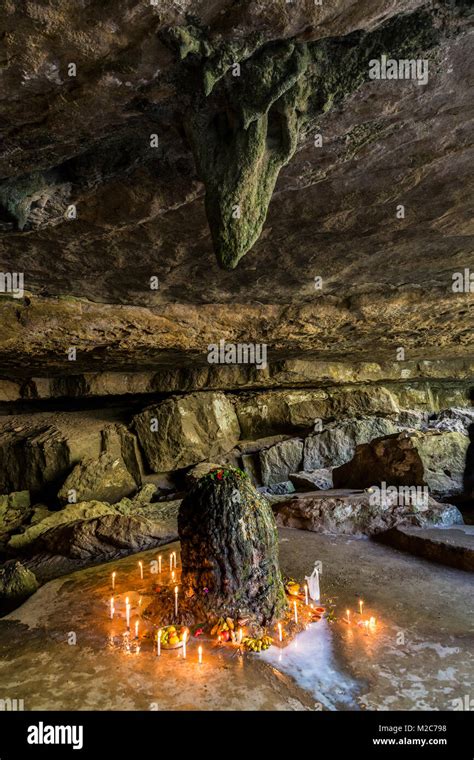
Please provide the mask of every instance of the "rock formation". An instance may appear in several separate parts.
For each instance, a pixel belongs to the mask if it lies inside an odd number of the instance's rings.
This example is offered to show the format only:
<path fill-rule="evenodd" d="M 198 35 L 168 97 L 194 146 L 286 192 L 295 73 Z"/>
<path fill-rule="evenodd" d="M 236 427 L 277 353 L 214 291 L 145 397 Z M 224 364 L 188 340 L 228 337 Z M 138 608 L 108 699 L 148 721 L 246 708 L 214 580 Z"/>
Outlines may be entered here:
<path fill-rule="evenodd" d="M 137 484 L 126 467 L 120 456 L 116 458 L 107 453 L 102 453 L 99 458 L 84 460 L 74 468 L 63 484 L 57 495 L 62 504 L 84 502 L 95 499 L 113 504 L 135 492 L 137 488 Z"/>
<path fill-rule="evenodd" d="M 233 407 L 224 394 L 211 393 L 207 394 L 192 394 L 187 396 L 168 399 L 157 406 L 148 408 L 134 419 L 137 435 L 151 469 L 156 472 L 181 468 L 228 451 L 238 440 L 240 431 L 236 415 Z"/>
<path fill-rule="evenodd" d="M 404 432 L 386 437 L 377 438 L 369 443 L 358 446 L 353 460 L 333 470 L 334 487 L 357 488 L 366 488 L 383 483 L 392 486 L 425 486 L 429 488 L 430 493 L 447 497 L 462 493 L 463 487 L 463 477 L 468 443 L 467 436 L 456 432 L 440 432 L 435 430 L 426 432 Z"/>
<path fill-rule="evenodd" d="M 35 576 L 32 572 L 17 561 L 11 561 L 4 564 L 0 569 L 0 614 L 4 614 L 21 603 L 38 589 L 38 583 Z"/>
<path fill-rule="evenodd" d="M 0 356 L 5 394 L 67 394 L 73 385 L 90 394 L 114 385 L 129 393 L 142 386 L 151 391 L 187 366 L 213 380 L 206 359 L 207 345 L 221 340 L 266 342 L 276 360 L 311 358 L 321 362 L 395 363 L 395 349 L 402 344 L 411 367 L 409 379 L 420 375 L 419 361 L 445 362 L 443 377 L 452 377 L 449 360 L 470 361 L 469 290 L 453 291 L 453 276 L 469 267 L 470 35 L 469 4 L 422 0 L 345 3 L 251 2 L 238 7 L 230 0 L 190 3 L 161 0 L 157 6 L 126 2 L 118 13 L 114 4 L 93 3 L 81 9 L 71 0 L 56 5 L 48 0 L 40 5 L 5 4 L 1 108 L 5 131 L 0 159 L 0 273 L 24 273 L 24 297 L 0 298 Z M 410 80 L 370 79 L 368 62 L 383 55 L 429 61 L 428 84 Z M 213 244 L 221 264 L 238 267 L 230 273 L 217 267 Z M 121 373 L 119 379 L 95 378 L 97 372 Z M 75 362 L 67 359 L 70 347 L 78 349 Z M 405 206 L 405 218 L 396 217 L 399 204 Z M 315 289 L 315 277 L 322 277 L 322 290 Z M 234 219 L 235 205 L 241 205 L 241 217 Z"/>
<path fill-rule="evenodd" d="M 330 534 L 359 536 L 366 535 L 375 537 L 397 526 L 433 527 L 447 527 L 463 523 L 462 515 L 456 507 L 448 504 L 442 504 L 429 497 L 423 502 L 410 499 L 410 495 L 390 494 L 382 504 L 371 497 L 371 493 L 357 492 L 319 492 L 297 495 L 283 499 L 274 505 L 275 517 L 279 526 Z"/>
<path fill-rule="evenodd" d="M 221 616 L 239 620 L 247 618 L 261 624 L 270 624 L 281 616 L 287 604 L 278 561 L 278 535 L 271 509 L 265 498 L 258 494 L 243 472 L 229 468 L 212 471 L 199 480 L 182 502 L 178 517 L 182 570 L 181 581 L 186 607 L 191 610 L 197 622 Z"/>

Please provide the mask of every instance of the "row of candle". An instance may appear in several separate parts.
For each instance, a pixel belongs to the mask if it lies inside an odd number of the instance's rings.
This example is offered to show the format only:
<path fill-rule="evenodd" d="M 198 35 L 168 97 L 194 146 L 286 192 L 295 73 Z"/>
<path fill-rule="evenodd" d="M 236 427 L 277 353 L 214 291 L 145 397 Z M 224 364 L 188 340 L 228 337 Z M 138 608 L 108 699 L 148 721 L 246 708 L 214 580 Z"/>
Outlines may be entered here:
<path fill-rule="evenodd" d="M 363 621 L 358 621 L 357 625 L 364 625 L 368 633 L 369 627 L 371 630 L 375 630 L 376 624 L 376 618 L 372 616 L 367 620 Z M 349 626 L 351 624 L 351 614 L 349 608 L 346 611 L 346 616 L 345 620 Z M 364 602 L 361 600 L 359 600 L 359 613 L 362 617 L 363 612 L 363 608 Z"/>
<path fill-rule="evenodd" d="M 176 552 L 170 553 L 170 570 L 173 581 L 175 574 L 173 568 L 177 568 Z M 130 615 L 131 607 L 127 596 L 125 602 L 127 631 L 130 627 Z M 174 607 L 176 618 L 178 614 L 178 601 L 179 587 L 175 585 L 174 592 Z M 161 653 L 161 628 L 158 632 L 157 643 L 157 653 L 159 657 Z M 112 595 L 110 602 L 110 616 L 112 620 L 115 612 L 114 599 Z M 304 587 L 305 597 L 305 603 L 308 607 L 309 601 L 308 587 L 306 583 Z M 278 623 L 279 642 L 283 642 L 283 635 L 282 624 Z M 298 614 L 296 601 L 294 601 L 294 618 L 296 625 L 298 622 Z M 198 646 L 198 657 L 199 663 L 202 663 L 202 647 Z M 143 578 L 143 562 L 138 562 L 141 580 Z M 186 637 L 183 640 L 183 658 L 186 658 Z M 116 572 L 112 572 L 112 589 L 115 589 L 115 584 Z M 135 638 L 138 638 L 138 633 L 139 621 L 137 620 L 135 624 Z M 243 633 L 240 628 L 237 643 L 241 645 Z M 162 570 L 162 558 L 160 554 L 158 557 L 159 569 L 160 574 Z M 360 604 L 362 613 L 362 601 Z M 347 612 L 349 617 L 349 609 Z"/>
<path fill-rule="evenodd" d="M 177 567 L 177 563 L 176 552 L 172 552 L 170 555 L 170 572 L 172 576 L 173 581 L 175 576 L 175 571 Z M 141 580 L 143 580 L 144 576 L 143 562 L 139 560 L 138 564 L 140 575 Z M 115 590 L 116 572 L 114 571 L 111 576 L 111 580 L 112 590 Z M 160 575 L 162 572 L 162 558 L 160 554 L 158 557 L 158 569 Z"/>
<path fill-rule="evenodd" d="M 128 596 L 125 600 L 126 619 L 127 629 L 130 627 L 130 615 L 131 607 Z M 174 590 L 174 598 L 175 596 L 174 604 L 175 616 L 179 615 L 178 614 L 178 598 L 179 588 L 177 585 Z M 115 603 L 113 595 L 110 600 L 110 618 L 113 619 L 115 612 Z"/>
<path fill-rule="evenodd" d="M 130 630 L 130 617 L 131 605 L 127 596 L 125 601 L 126 613 L 126 620 L 127 630 Z M 159 629 L 157 636 L 157 655 L 161 656 L 161 639 L 162 629 Z M 186 646 L 187 638 L 187 634 L 185 633 L 183 638 L 182 653 L 183 658 L 186 658 L 187 651 Z M 110 616 L 112 620 L 115 612 L 114 597 L 111 597 L 110 604 Z M 202 648 L 201 644 L 198 648 L 198 660 L 199 664 L 202 664 Z M 138 639 L 139 629 L 139 622 L 138 618 L 135 622 L 135 638 Z M 177 615 L 177 586 L 175 592 L 175 610 Z M 242 640 L 242 629 L 239 630 L 239 644 Z"/>

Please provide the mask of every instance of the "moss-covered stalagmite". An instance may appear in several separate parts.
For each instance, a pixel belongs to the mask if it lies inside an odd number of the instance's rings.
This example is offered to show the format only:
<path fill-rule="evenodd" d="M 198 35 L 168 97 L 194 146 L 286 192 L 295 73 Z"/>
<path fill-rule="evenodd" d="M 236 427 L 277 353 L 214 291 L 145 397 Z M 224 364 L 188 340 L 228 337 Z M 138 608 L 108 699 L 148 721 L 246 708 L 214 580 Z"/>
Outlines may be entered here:
<path fill-rule="evenodd" d="M 255 489 L 245 474 L 232 468 L 213 471 L 201 479 L 181 503 L 178 519 L 178 528 L 181 544 L 182 573 L 181 577 L 183 604 L 196 621 L 214 620 L 221 616 L 237 619 L 248 618 L 253 622 L 264 625 L 278 619 L 285 610 L 286 600 L 278 560 L 278 534 L 270 505 Z"/>

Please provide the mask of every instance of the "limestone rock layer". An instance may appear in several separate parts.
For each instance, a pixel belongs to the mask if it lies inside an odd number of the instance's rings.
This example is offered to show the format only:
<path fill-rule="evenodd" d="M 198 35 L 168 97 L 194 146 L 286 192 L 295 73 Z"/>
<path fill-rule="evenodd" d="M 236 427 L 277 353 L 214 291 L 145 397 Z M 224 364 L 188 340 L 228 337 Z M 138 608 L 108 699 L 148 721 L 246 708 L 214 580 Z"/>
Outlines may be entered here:
<path fill-rule="evenodd" d="M 472 128 L 472 19 L 470 3 L 420 0 L 313 3 L 161 0 L 159 4 L 46 2 L 40 5 L 6 2 L 2 17 L 4 52 L 1 65 L 0 112 L 3 128 L 0 155 L 0 282 L 0 358 L 5 395 L 44 392 L 51 379 L 68 395 L 69 375 L 87 392 L 97 372 L 128 373 L 121 381 L 126 393 L 146 383 L 140 372 L 174 372 L 191 367 L 212 375 L 207 360 L 208 345 L 221 340 L 266 343 L 273 362 L 302 358 L 326 362 L 395 362 L 397 349 L 404 348 L 406 362 L 463 361 L 472 357 L 472 227 L 470 219 Z M 428 79 L 370 77 L 370 63 L 382 58 L 428 63 Z"/>

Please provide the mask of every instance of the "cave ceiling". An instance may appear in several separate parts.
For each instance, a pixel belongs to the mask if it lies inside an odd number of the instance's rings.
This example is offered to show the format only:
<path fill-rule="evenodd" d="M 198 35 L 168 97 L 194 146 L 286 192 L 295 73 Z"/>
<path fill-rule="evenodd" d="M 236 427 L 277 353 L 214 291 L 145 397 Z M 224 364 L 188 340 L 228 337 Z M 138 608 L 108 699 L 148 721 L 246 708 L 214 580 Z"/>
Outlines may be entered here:
<path fill-rule="evenodd" d="M 473 123 L 473 35 L 470 3 L 373 0 L 304 1 L 161 0 L 156 5 L 146 2 L 12 2 L 0 2 L 0 272 L 24 273 L 23 297 L 0 296 L 0 375 L 36 373 L 133 369 L 203 360 L 208 343 L 222 339 L 264 341 L 275 358 L 302 356 L 348 362 L 390 360 L 401 345 L 410 359 L 472 359 L 474 268 L 472 207 Z M 429 81 L 370 79 L 369 60 L 382 56 L 429 61 Z M 65 357 L 70 346 L 78 347 L 80 362 L 73 370 Z M 464 288 L 453 290 L 453 274 L 464 274 Z"/>

